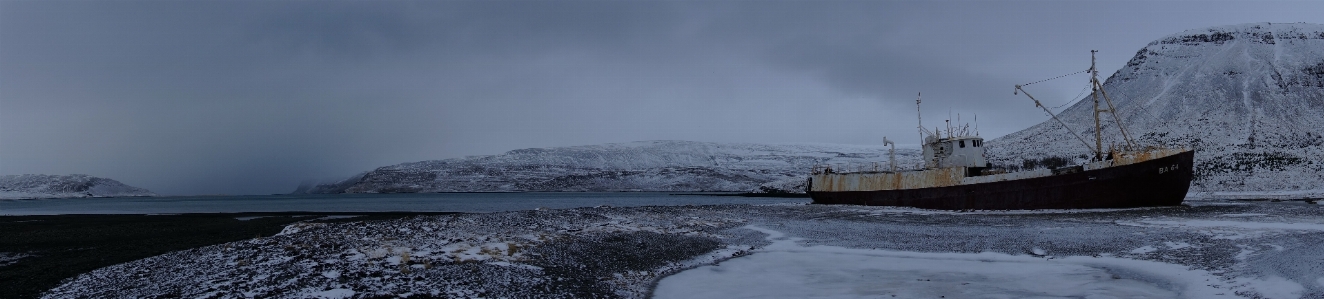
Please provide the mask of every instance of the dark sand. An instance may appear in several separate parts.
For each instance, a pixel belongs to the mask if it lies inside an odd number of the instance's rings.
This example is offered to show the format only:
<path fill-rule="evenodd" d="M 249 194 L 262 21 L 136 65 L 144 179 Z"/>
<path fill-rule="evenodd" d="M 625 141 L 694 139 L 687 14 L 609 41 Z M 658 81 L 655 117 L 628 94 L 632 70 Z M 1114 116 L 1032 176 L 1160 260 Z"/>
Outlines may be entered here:
<path fill-rule="evenodd" d="M 62 280 L 103 267 L 186 249 L 274 235 L 280 232 L 285 225 L 299 221 L 336 222 L 393 219 L 417 215 L 449 213 L 388 212 L 366 213 L 285 212 L 281 213 L 233 213 L 211 214 L 145 215 L 74 215 L 6 216 L 0 217 L 0 252 L 16 253 L 29 255 L 8 265 L 0 266 L 0 298 L 36 298 L 44 291 L 59 285 Z M 331 215 L 362 215 L 358 217 L 321 220 L 311 220 Z M 240 217 L 259 217 L 241 221 Z"/>

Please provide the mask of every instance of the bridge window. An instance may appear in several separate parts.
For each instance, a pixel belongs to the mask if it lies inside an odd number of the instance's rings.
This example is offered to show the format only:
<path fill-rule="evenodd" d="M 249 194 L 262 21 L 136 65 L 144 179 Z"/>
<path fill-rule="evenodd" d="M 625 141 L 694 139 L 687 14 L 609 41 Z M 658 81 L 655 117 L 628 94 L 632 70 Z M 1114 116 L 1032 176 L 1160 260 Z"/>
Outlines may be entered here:
<path fill-rule="evenodd" d="M 960 148 L 965 148 L 966 146 L 964 140 L 961 140 L 960 142 L 959 140 L 959 144 Z"/>

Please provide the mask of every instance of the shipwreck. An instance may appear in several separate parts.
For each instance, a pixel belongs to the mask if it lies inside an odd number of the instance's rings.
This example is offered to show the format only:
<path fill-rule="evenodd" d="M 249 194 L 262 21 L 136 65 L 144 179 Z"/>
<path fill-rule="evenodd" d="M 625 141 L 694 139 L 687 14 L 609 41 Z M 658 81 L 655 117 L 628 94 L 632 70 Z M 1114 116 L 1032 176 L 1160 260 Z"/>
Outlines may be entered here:
<path fill-rule="evenodd" d="M 1098 78 L 1098 73 L 1092 59 L 1091 67 L 1084 72 L 1090 73 L 1093 93 L 1095 134 L 1093 145 L 1077 134 L 1019 85 L 1015 86 L 1015 94 L 1025 94 L 1090 150 L 1089 160 L 1082 164 L 1046 169 L 1037 169 L 1009 172 L 993 167 L 987 162 L 982 138 L 963 127 L 927 130 L 920 121 L 924 164 L 921 169 L 898 171 L 894 160 L 888 169 L 845 171 L 828 167 L 815 167 L 807 185 L 807 192 L 816 204 L 847 204 L 881 206 L 898 206 L 950 210 L 1001 210 L 1119 208 L 1181 205 L 1192 181 L 1194 149 L 1154 146 L 1141 147 L 1132 140 Z M 1101 136 L 1101 112 L 1110 114 L 1126 144 L 1104 151 Z M 885 138 L 885 145 L 896 146 Z"/>

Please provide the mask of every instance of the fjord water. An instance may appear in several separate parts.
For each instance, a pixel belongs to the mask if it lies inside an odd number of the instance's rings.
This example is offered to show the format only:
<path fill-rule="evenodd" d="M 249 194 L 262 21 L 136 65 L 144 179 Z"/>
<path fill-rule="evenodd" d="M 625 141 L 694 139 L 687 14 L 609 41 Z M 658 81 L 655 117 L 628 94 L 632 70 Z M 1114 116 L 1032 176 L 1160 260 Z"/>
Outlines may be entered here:
<path fill-rule="evenodd" d="M 247 196 L 190 196 L 168 197 L 87 198 L 24 200 L 0 200 L 0 215 L 111 214 L 235 213 L 248 212 L 494 212 L 548 208 L 555 209 L 599 206 L 603 205 L 619 207 L 634 206 L 740 204 L 807 203 L 809 198 L 767 198 L 732 196 L 680 195 L 652 192 L 613 192 L 599 193 L 577 192 L 558 192 L 554 193 L 438 193 L 416 194 L 314 194 Z"/>

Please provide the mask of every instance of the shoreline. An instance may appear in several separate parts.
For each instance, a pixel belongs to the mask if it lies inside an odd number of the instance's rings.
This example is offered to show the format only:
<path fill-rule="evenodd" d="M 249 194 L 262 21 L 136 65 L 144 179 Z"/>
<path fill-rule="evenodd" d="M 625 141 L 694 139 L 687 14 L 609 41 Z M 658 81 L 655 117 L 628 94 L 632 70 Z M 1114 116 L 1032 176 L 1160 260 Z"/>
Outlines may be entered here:
<path fill-rule="evenodd" d="M 66 280 L 97 269 L 178 251 L 275 235 L 281 232 L 287 225 L 299 222 L 332 223 L 358 221 L 387 220 L 418 216 L 461 214 L 454 212 L 245 212 L 235 213 L 139 214 L 75 214 L 0 216 L 0 253 L 17 254 L 18 258 L 0 264 L 0 293 L 19 298 L 36 297 Z M 321 219 L 327 216 L 352 216 L 358 217 Z"/>
<path fill-rule="evenodd" d="M 765 193 L 734 191 L 602 191 L 457 191 L 455 192 L 401 192 L 379 193 L 291 193 L 230 195 L 222 194 L 176 195 L 134 196 L 92 196 L 70 197 L 36 197 L 14 198 L 0 198 L 0 201 L 36 201 L 52 199 L 106 199 L 129 198 L 149 199 L 160 198 L 197 198 L 220 197 L 259 197 L 282 196 L 311 196 L 356 195 L 364 196 L 377 195 L 439 194 L 537 194 L 541 193 L 554 194 L 612 193 L 643 194 L 652 193 L 682 196 L 734 196 L 757 197 L 808 197 L 807 193 Z"/>
<path fill-rule="evenodd" d="M 58 246 L 17 259 L 0 268 L 0 290 L 27 298 L 47 292 L 53 297 L 245 296 L 302 298 L 330 294 L 369 296 L 404 294 L 461 297 L 650 297 L 660 280 L 691 270 L 702 273 L 744 264 L 752 275 L 806 275 L 759 270 L 783 263 L 766 261 L 786 246 L 796 252 L 806 250 L 856 252 L 860 258 L 874 258 L 879 252 L 900 257 L 929 253 L 949 263 L 972 259 L 970 254 L 998 254 L 1014 261 L 1105 259 L 1162 266 L 1220 271 L 1222 290 L 1251 295 L 1274 291 L 1274 282 L 1294 286 L 1287 294 L 1324 296 L 1324 283 L 1314 284 L 1318 269 L 1280 260 L 1301 260 L 1324 253 L 1324 249 L 1301 244 L 1324 230 L 1321 206 L 1295 202 L 1202 202 L 1194 205 L 1069 213 L 1042 211 L 977 213 L 936 213 L 918 209 L 838 205 L 728 205 L 613 207 L 608 206 L 481 213 L 351 212 L 315 213 L 294 212 L 202 213 L 171 215 L 69 215 L 0 217 L 0 253 L 11 252 L 17 227 L 28 226 L 48 239 L 27 242 Z M 17 277 L 13 273 L 47 274 L 61 270 L 65 278 Z M 929 289 L 921 285 L 898 290 L 877 290 L 877 296 Z M 1130 281 L 1146 282 L 1146 277 L 1110 272 Z M 855 270 L 866 273 L 891 266 L 876 264 Z M 1265 271 L 1302 275 L 1261 278 Z M 1156 286 L 1189 284 L 1178 280 L 1162 280 Z M 909 277 L 913 273 L 894 269 L 892 277 Z M 750 227 L 776 231 L 787 240 Z M 1085 282 L 1106 284 L 1114 278 Z M 729 288 L 737 296 L 746 289 Z M 10 290 L 26 286 L 25 293 Z"/>
<path fill-rule="evenodd" d="M 746 192 L 742 193 L 669 193 L 666 195 L 679 196 L 706 196 L 729 197 L 743 197 L 766 198 L 810 198 L 810 195 L 806 193 L 763 193 Z"/>

